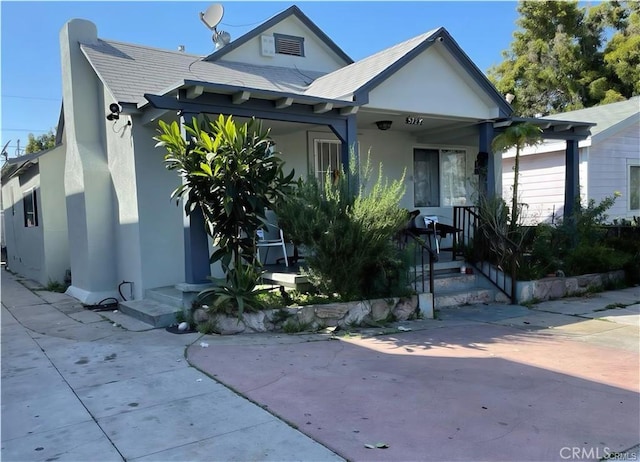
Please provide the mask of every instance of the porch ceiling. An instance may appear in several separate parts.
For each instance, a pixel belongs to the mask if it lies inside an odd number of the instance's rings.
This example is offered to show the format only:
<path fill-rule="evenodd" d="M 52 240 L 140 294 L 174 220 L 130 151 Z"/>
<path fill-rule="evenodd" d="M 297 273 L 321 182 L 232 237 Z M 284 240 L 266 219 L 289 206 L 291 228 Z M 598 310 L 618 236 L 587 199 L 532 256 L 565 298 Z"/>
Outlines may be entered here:
<path fill-rule="evenodd" d="M 476 134 L 476 130 L 471 128 L 476 125 L 477 121 L 430 118 L 423 116 L 423 125 L 411 125 L 406 123 L 406 117 L 415 117 L 409 114 L 369 113 L 362 111 L 357 114 L 357 130 L 369 129 L 378 130 L 376 122 L 382 120 L 392 120 L 392 125 L 388 132 L 401 132 L 413 135 L 418 139 L 438 137 L 443 138 L 457 138 L 470 129 Z M 330 132 L 330 128 L 319 125 L 272 120 L 264 120 L 263 125 L 271 130 L 273 136 L 284 135 L 307 130 Z M 250 119 L 242 117 L 233 117 L 242 124 Z"/>

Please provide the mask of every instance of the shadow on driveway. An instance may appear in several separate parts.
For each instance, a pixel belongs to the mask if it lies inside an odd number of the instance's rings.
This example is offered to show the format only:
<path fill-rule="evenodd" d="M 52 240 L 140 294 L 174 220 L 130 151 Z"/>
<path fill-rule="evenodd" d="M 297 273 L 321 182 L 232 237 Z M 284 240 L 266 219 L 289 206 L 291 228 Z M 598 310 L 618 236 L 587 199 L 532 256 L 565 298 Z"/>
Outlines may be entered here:
<path fill-rule="evenodd" d="M 296 343 L 287 335 L 257 334 L 250 339 L 206 337 L 209 348 L 192 345 L 187 353 L 192 364 L 276 414 L 348 460 L 359 461 L 485 460 L 534 461 L 562 460 L 578 449 L 583 458 L 602 458 L 612 452 L 625 450 L 638 443 L 640 424 L 638 352 L 581 342 L 575 332 L 558 332 L 521 323 L 517 328 L 507 324 L 529 314 L 526 308 L 512 306 L 526 311 L 513 311 L 490 321 L 508 325 L 499 325 L 469 320 L 470 307 L 463 318 L 450 315 L 450 321 L 423 321 L 427 329 L 380 336 L 345 336 L 335 340 L 318 341 L 317 337 L 295 336 Z M 387 443 L 388 449 L 367 449 L 364 444 Z M 578 325 L 581 319 L 571 318 Z"/>

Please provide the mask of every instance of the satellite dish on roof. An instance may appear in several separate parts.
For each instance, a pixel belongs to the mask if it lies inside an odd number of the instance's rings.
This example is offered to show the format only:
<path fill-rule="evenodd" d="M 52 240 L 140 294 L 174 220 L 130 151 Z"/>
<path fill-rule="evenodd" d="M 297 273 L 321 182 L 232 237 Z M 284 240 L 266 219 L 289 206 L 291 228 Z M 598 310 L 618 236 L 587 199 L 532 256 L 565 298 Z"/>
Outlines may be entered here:
<path fill-rule="evenodd" d="M 203 13 L 202 11 L 200 14 L 201 21 L 211 30 L 213 30 L 212 41 L 214 42 L 216 50 L 220 49 L 229 43 L 231 39 L 230 33 L 223 31 L 218 31 L 217 26 L 222 19 L 224 12 L 223 6 L 220 4 L 214 4 L 207 8 L 207 10 Z"/>
<path fill-rule="evenodd" d="M 214 4 L 209 6 L 205 12 L 201 12 L 200 15 L 201 21 L 211 30 L 215 30 L 216 27 L 220 22 L 223 16 L 224 12 L 223 6 L 220 4 Z"/>
<path fill-rule="evenodd" d="M 218 31 L 216 30 L 213 35 L 212 38 L 217 50 L 227 45 L 230 41 L 231 37 L 229 33 L 225 31 Z"/>

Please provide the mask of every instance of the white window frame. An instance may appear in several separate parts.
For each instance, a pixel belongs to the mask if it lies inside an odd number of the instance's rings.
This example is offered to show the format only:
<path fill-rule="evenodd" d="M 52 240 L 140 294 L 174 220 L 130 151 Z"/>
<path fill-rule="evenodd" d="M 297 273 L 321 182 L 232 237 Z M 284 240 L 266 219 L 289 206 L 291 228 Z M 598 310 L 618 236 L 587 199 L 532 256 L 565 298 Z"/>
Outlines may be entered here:
<path fill-rule="evenodd" d="M 415 162 L 414 153 L 416 149 L 430 150 L 434 150 L 438 151 L 438 167 L 439 171 L 438 182 L 438 194 L 439 206 L 419 206 L 415 204 L 415 188 L 414 191 L 414 207 L 430 208 L 437 207 L 443 207 L 464 206 L 470 204 L 470 199 L 474 191 L 469 190 L 472 186 L 469 183 L 470 170 L 469 169 L 469 147 L 459 146 L 431 146 L 417 145 L 412 147 L 412 164 L 414 182 L 416 177 L 415 166 Z M 444 185 L 447 179 L 447 174 L 444 167 L 443 159 L 443 155 L 449 153 L 459 153 L 463 155 L 464 163 L 464 181 L 465 199 L 464 203 L 453 203 L 452 197 L 445 197 L 445 190 Z"/>
<path fill-rule="evenodd" d="M 341 164 L 341 142 L 337 140 L 314 138 L 313 143 L 313 166 L 312 170 L 313 174 L 323 188 L 326 176 L 329 171 L 334 172 L 340 168 Z M 322 161 L 320 155 L 319 148 L 321 144 L 326 144 L 330 146 L 335 146 L 335 152 L 330 147 L 329 158 L 329 164 L 327 166 L 321 165 Z"/>

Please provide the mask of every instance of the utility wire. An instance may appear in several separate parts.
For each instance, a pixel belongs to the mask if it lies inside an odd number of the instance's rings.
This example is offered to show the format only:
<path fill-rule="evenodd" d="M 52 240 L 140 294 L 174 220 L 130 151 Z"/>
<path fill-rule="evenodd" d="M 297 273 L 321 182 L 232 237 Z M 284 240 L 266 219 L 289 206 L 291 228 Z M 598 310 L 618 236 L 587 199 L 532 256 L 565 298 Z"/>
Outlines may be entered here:
<path fill-rule="evenodd" d="M 32 96 L 12 95 L 11 95 L 4 94 L 0 95 L 3 98 L 12 98 L 23 99 L 42 100 L 55 101 L 59 101 L 62 99 L 60 98 L 40 97 L 36 96 Z"/>

